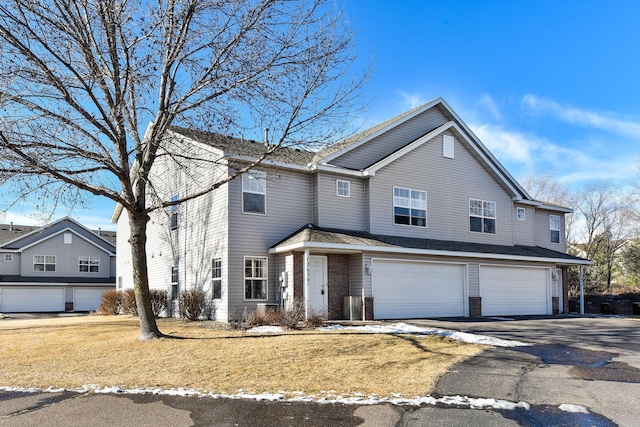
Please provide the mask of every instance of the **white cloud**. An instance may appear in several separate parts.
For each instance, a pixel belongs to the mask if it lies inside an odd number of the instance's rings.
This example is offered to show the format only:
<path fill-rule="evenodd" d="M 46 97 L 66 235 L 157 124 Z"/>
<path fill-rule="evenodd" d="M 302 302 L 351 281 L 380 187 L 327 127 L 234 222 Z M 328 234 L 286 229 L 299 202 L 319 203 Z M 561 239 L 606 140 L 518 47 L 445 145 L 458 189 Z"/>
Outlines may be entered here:
<path fill-rule="evenodd" d="M 635 138 L 640 138 L 640 123 L 629 121 L 621 120 L 604 115 L 600 113 L 564 106 L 554 101 L 538 97 L 534 95 L 529 94 L 522 97 L 522 104 L 533 112 L 550 114 L 566 122 L 592 128 L 598 129 L 616 134 L 629 136 Z"/>
<path fill-rule="evenodd" d="M 491 96 L 487 94 L 481 96 L 479 103 L 481 107 L 484 107 L 492 115 L 494 119 L 498 121 L 502 119 L 502 115 L 499 108 L 497 104 Z"/>
<path fill-rule="evenodd" d="M 421 94 L 417 93 L 409 93 L 402 91 L 398 91 L 403 100 L 404 105 L 406 110 L 412 109 L 428 102 Z"/>

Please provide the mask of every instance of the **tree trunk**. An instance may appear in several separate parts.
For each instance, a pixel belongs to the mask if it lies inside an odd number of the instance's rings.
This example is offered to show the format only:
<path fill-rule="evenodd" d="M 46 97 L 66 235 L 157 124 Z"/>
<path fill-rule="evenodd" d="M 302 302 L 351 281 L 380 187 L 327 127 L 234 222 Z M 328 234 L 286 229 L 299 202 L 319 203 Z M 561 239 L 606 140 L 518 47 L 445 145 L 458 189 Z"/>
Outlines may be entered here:
<path fill-rule="evenodd" d="M 141 215 L 136 215 L 129 213 L 130 235 L 130 243 L 132 255 L 132 260 L 134 287 L 140 327 L 140 335 L 139 340 L 144 341 L 163 337 L 157 326 L 156 320 L 152 310 L 149 288 L 149 282 L 146 251 L 146 234 L 149 218 L 147 214 Z"/>

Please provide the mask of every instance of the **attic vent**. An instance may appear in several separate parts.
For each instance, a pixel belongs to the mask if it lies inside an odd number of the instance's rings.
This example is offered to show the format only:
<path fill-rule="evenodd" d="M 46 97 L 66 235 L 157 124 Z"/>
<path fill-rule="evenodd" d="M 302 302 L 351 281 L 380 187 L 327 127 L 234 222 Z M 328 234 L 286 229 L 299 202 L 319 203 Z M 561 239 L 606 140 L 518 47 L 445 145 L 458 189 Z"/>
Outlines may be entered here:
<path fill-rule="evenodd" d="M 448 158 L 454 159 L 454 137 L 452 136 L 447 135 L 443 135 L 443 157 Z"/>

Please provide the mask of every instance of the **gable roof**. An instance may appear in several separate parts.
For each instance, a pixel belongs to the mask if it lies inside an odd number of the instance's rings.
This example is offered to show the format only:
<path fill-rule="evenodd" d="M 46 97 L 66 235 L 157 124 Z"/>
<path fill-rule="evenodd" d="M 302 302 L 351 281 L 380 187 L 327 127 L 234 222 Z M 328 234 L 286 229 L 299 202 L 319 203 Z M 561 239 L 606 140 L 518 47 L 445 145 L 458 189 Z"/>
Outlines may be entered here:
<path fill-rule="evenodd" d="M 309 224 L 269 248 L 271 253 L 279 253 L 307 249 L 338 250 L 342 252 L 393 252 L 397 253 L 478 258 L 491 259 L 509 259 L 525 261 L 550 262 L 561 264 L 576 265 L 591 265 L 592 261 L 544 248 L 535 246 L 516 245 L 512 246 L 429 239 L 373 234 L 363 231 L 358 231 L 320 227 Z"/>
<path fill-rule="evenodd" d="M 69 217 L 64 217 L 43 227 L 12 225 L 14 224 L 0 226 L 0 249 L 16 251 L 20 251 L 26 248 L 30 247 L 39 242 L 66 231 L 70 231 L 83 239 L 107 252 L 112 255 L 115 255 L 116 248 L 115 243 L 115 232 L 94 231 L 90 230 L 78 222 Z"/>

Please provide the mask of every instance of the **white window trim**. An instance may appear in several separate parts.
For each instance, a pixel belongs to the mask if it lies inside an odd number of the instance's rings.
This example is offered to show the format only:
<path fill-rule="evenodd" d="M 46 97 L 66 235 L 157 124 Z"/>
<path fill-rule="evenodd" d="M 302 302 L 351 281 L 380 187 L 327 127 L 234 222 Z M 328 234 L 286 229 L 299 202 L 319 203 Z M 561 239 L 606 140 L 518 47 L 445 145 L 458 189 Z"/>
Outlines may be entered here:
<path fill-rule="evenodd" d="M 241 184 L 242 188 L 241 196 L 242 198 L 242 213 L 252 215 L 261 215 L 263 216 L 267 214 L 267 207 L 266 188 L 267 174 L 263 171 L 259 171 L 252 170 L 245 172 L 242 176 Z M 251 212 L 245 211 L 244 202 L 244 193 L 264 195 L 264 212 Z M 262 191 L 245 190 L 245 177 L 252 176 L 258 179 L 262 179 L 264 183 L 264 190 Z"/>
<path fill-rule="evenodd" d="M 454 141 L 455 141 L 454 137 L 449 135 L 443 135 L 443 157 L 445 158 L 454 159 L 455 157 L 454 150 L 455 145 Z"/>
<path fill-rule="evenodd" d="M 179 281 L 179 269 L 177 265 L 172 265 L 171 268 L 170 272 L 170 276 L 171 284 L 177 284 Z M 174 268 L 176 272 L 175 275 L 175 282 L 174 279 Z"/>
<path fill-rule="evenodd" d="M 171 230 L 175 230 L 178 229 L 179 225 L 179 205 L 175 204 L 177 205 L 174 205 L 170 206 L 170 226 Z M 176 194 L 171 197 L 171 201 L 173 202 L 178 200 L 180 196 Z"/>
<path fill-rule="evenodd" d="M 243 261 L 243 297 L 244 301 L 267 301 L 269 288 L 268 283 L 268 257 L 262 256 L 244 256 Z M 254 299 L 246 298 L 246 279 L 254 279 L 264 280 L 266 290 L 264 299 Z M 263 274 L 266 274 L 262 277 L 251 277 L 247 278 L 246 273 L 246 263 L 248 259 L 259 259 L 264 260 Z"/>
<path fill-rule="evenodd" d="M 409 227 L 413 227 L 428 228 L 428 196 L 427 191 L 408 188 L 407 187 L 393 186 L 392 201 L 392 208 L 393 224 L 394 226 Z M 409 201 L 409 224 L 402 224 L 396 223 L 395 218 L 395 209 L 397 205 L 395 203 L 395 189 L 407 190 L 410 192 Z M 425 197 L 424 202 L 425 200 L 425 222 L 424 226 L 420 225 L 412 225 L 411 222 L 411 191 L 417 192 L 424 193 Z M 403 206 L 397 206 L 400 207 L 405 207 Z"/>
<path fill-rule="evenodd" d="M 78 256 L 78 273 L 86 273 L 90 274 L 91 273 L 95 274 L 100 272 L 100 257 L 82 256 Z M 91 266 L 97 266 L 97 271 L 91 271 Z M 80 267 L 85 266 L 87 267 L 87 271 L 82 271 Z M 81 262 L 85 260 L 85 263 Z M 95 260 L 98 263 L 94 263 Z"/>
<path fill-rule="evenodd" d="M 222 258 L 213 258 L 212 261 L 212 278 L 211 291 L 212 299 L 222 299 L 222 273 L 223 275 L 222 266 Z M 216 282 L 220 282 L 220 297 L 218 298 L 214 297 L 214 283 Z M 216 261 L 219 261 L 220 265 L 219 269 L 215 267 Z M 215 271 L 219 271 L 219 275 L 214 275 Z"/>
<path fill-rule="evenodd" d="M 470 218 L 472 217 L 484 219 L 493 219 L 495 222 L 495 233 L 489 233 L 484 231 L 484 221 L 482 221 L 482 231 L 475 231 L 471 230 L 471 226 L 470 219 L 468 222 L 469 232 L 478 234 L 487 235 L 498 235 L 497 208 L 497 203 L 492 201 L 485 200 L 473 198 L 469 198 L 467 210 L 468 210 L 468 217 Z M 471 206 L 471 200 L 481 202 L 483 206 L 482 212 L 481 216 L 476 215 L 472 215 L 470 210 Z M 484 217 L 484 203 L 493 203 L 495 207 L 494 211 L 495 217 Z"/>
<path fill-rule="evenodd" d="M 516 219 L 519 221 L 525 221 L 526 217 L 526 212 L 525 208 L 519 207 L 517 207 L 517 212 Z M 520 212 L 522 212 L 522 217 L 520 217 Z"/>
<path fill-rule="evenodd" d="M 4 258 L 3 256 L 4 261 L 8 262 L 12 262 L 14 260 L 13 255 L 14 254 L 4 254 Z"/>
<path fill-rule="evenodd" d="M 37 273 L 48 273 L 55 272 L 57 269 L 57 259 L 55 255 L 33 255 L 33 271 Z M 43 266 L 43 270 L 41 271 L 35 269 L 35 264 L 42 264 Z M 36 257 L 42 257 L 43 261 L 42 263 L 36 263 Z M 46 268 L 47 265 L 53 265 L 55 269 L 47 271 Z M 47 258 L 53 258 L 53 263 L 49 262 L 47 262 Z"/>
<path fill-rule="evenodd" d="M 551 214 L 550 216 L 549 214 L 549 233 L 550 243 L 553 244 L 560 244 L 562 239 L 561 232 L 561 219 L 559 215 L 555 215 Z M 551 231 L 557 231 L 558 233 L 558 242 L 555 242 L 551 240 Z M 553 217 L 557 218 L 558 227 L 557 229 L 553 228 L 553 223 L 552 218 L 555 218 Z"/>
<path fill-rule="evenodd" d="M 342 197 L 349 198 L 350 196 L 350 181 L 337 179 L 336 182 L 336 194 L 338 197 Z M 346 194 L 340 194 L 340 184 L 344 184 L 343 189 L 346 189 Z"/>

